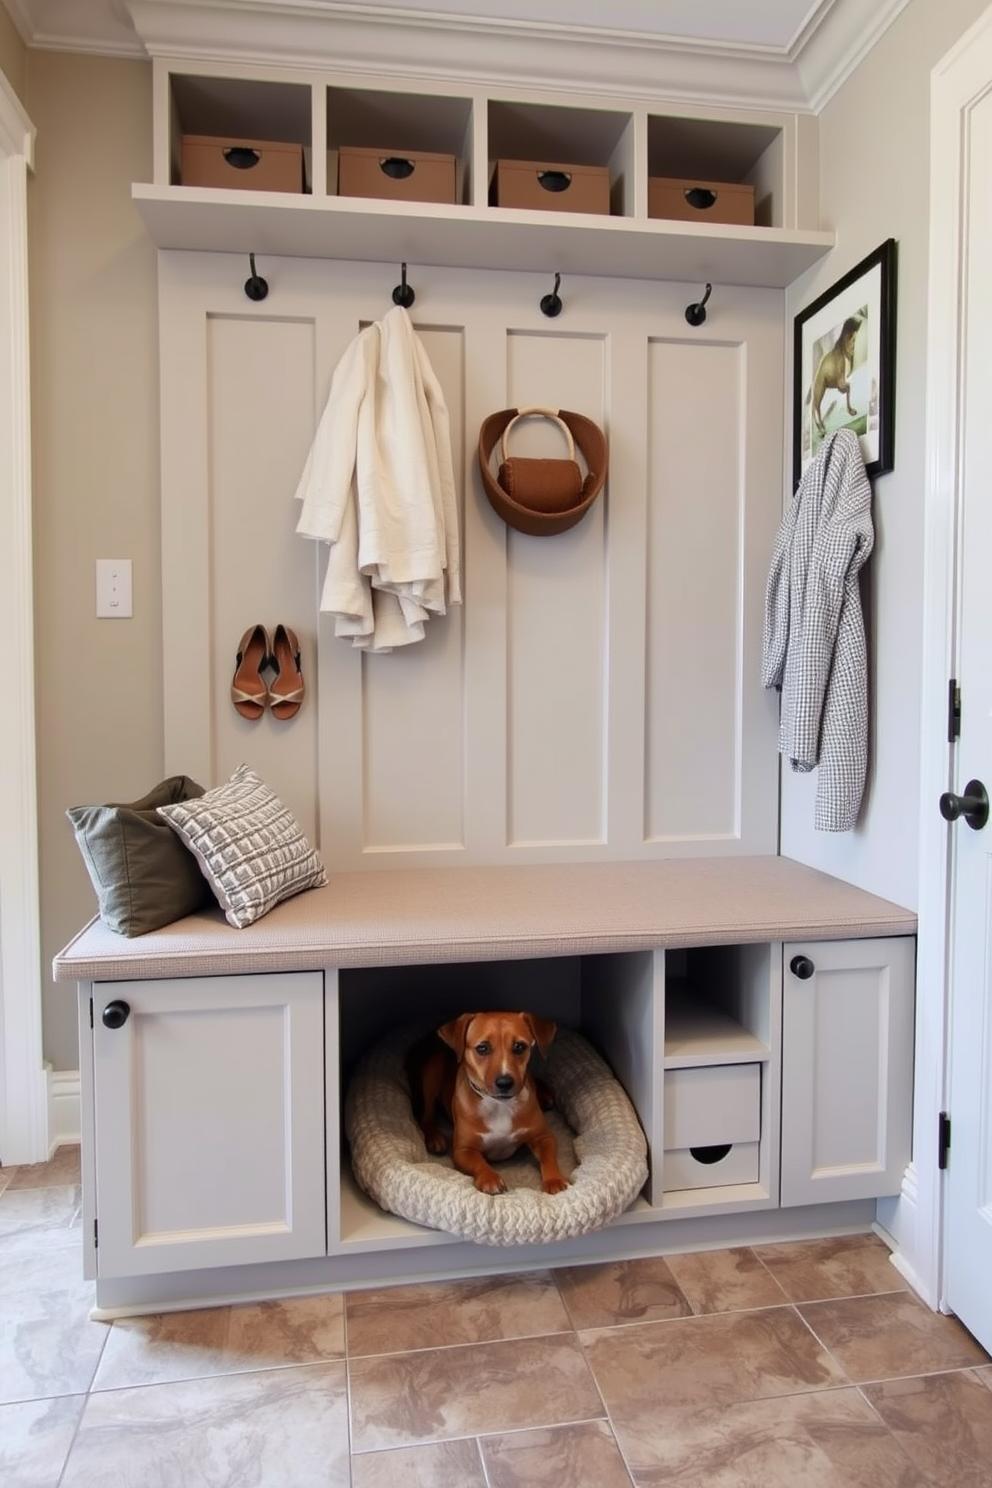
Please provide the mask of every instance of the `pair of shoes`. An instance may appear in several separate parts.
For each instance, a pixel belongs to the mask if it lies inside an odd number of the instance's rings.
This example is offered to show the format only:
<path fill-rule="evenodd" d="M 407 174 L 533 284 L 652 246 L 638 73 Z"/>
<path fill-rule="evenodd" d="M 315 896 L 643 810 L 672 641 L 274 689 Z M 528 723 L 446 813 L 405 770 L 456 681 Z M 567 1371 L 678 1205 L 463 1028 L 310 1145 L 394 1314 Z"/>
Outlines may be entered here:
<path fill-rule="evenodd" d="M 299 711 L 305 692 L 298 638 L 290 628 L 280 623 L 271 638 L 263 625 L 257 624 L 243 634 L 236 656 L 236 667 L 231 686 L 231 696 L 235 708 L 241 716 L 253 721 L 261 717 L 266 706 L 270 707 L 274 717 L 281 720 L 290 719 Z M 261 674 L 268 668 L 276 674 L 270 687 Z"/>

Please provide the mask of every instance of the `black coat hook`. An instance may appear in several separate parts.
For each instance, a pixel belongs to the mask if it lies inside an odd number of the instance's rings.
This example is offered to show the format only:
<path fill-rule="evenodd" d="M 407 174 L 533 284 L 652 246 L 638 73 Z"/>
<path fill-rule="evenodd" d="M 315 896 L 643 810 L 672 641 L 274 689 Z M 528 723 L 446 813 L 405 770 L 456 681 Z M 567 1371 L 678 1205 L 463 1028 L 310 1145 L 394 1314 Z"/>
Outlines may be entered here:
<path fill-rule="evenodd" d="M 563 303 L 558 294 L 561 278 L 560 273 L 555 273 L 554 290 L 542 297 L 540 301 L 540 309 L 542 313 L 550 318 L 557 317 L 562 311 Z"/>
<path fill-rule="evenodd" d="M 395 287 L 392 293 L 393 304 L 409 309 L 415 301 L 415 293 L 412 287 L 407 283 L 407 265 L 404 261 L 401 266 L 401 283 Z"/>
<path fill-rule="evenodd" d="M 700 302 L 690 304 L 685 311 L 685 318 L 689 325 L 695 327 L 702 325 L 706 319 L 706 311 L 705 307 L 712 290 L 712 284 L 706 283 L 705 291 Z"/>
<path fill-rule="evenodd" d="M 267 296 L 269 288 L 267 281 L 256 273 L 255 257 L 252 252 L 249 256 L 250 264 L 250 276 L 244 286 L 244 292 L 249 299 L 256 302 L 264 300 Z"/>

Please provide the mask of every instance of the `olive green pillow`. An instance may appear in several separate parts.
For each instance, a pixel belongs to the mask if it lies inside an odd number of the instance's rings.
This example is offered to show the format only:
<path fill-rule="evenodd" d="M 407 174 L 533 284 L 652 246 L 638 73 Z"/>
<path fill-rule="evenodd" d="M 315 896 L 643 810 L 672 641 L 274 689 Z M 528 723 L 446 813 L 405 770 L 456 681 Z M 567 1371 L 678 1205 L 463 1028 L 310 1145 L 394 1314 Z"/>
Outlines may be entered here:
<path fill-rule="evenodd" d="M 196 859 L 155 809 L 202 796 L 205 789 L 186 776 L 168 777 L 139 801 L 72 808 L 66 811 L 98 899 L 100 919 L 113 930 L 131 938 L 163 926 L 217 900 Z"/>

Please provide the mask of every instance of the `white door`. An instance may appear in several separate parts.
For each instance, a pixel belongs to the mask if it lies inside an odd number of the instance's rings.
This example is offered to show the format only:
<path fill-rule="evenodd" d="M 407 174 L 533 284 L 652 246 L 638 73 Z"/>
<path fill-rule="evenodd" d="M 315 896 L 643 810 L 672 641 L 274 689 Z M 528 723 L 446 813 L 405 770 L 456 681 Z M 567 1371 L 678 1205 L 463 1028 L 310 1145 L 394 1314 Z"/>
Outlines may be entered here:
<path fill-rule="evenodd" d="M 992 786 L 992 424 L 992 279 L 987 268 L 992 259 L 992 26 L 988 15 L 947 70 L 934 76 L 934 143 L 937 147 L 942 118 L 946 121 L 947 166 L 952 175 L 960 162 L 953 222 L 956 226 L 956 417 L 953 438 L 957 516 L 955 540 L 957 599 L 954 670 L 961 688 L 960 741 L 951 751 L 950 790 L 959 800 L 942 800 L 942 812 L 962 812 L 948 828 L 950 845 L 949 938 L 950 953 L 948 1107 L 952 1124 L 945 1196 L 945 1301 L 986 1348 L 992 1349 L 992 1092 L 992 827 L 982 825 L 983 814 L 961 806 L 970 781 Z"/>
<path fill-rule="evenodd" d="M 323 976 L 318 972 L 95 984 L 93 1002 L 97 1275 L 110 1278 L 319 1256 L 325 1253 L 323 1082 Z"/>

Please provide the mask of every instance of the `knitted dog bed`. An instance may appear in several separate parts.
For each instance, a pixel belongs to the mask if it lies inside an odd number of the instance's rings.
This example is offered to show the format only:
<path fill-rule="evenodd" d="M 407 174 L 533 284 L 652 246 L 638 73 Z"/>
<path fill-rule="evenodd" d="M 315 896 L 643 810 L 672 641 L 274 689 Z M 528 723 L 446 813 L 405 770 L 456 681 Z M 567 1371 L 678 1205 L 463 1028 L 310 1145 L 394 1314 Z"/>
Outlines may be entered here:
<path fill-rule="evenodd" d="M 496 1167 L 510 1191 L 493 1197 L 479 1192 L 470 1177 L 455 1170 L 449 1156 L 428 1155 L 422 1133 L 413 1115 L 404 1058 L 421 1029 L 394 1031 L 362 1058 L 350 1083 L 345 1104 L 345 1124 L 356 1182 L 381 1208 L 422 1225 L 452 1233 L 479 1243 L 508 1246 L 558 1241 L 600 1229 L 625 1210 L 637 1197 L 647 1178 L 646 1142 L 630 1100 L 606 1063 L 581 1035 L 560 1027 L 541 1071 L 554 1092 L 557 1109 L 545 1113 L 558 1141 L 560 1165 L 571 1186 L 558 1196 L 542 1192 L 537 1167 L 526 1148 Z"/>

